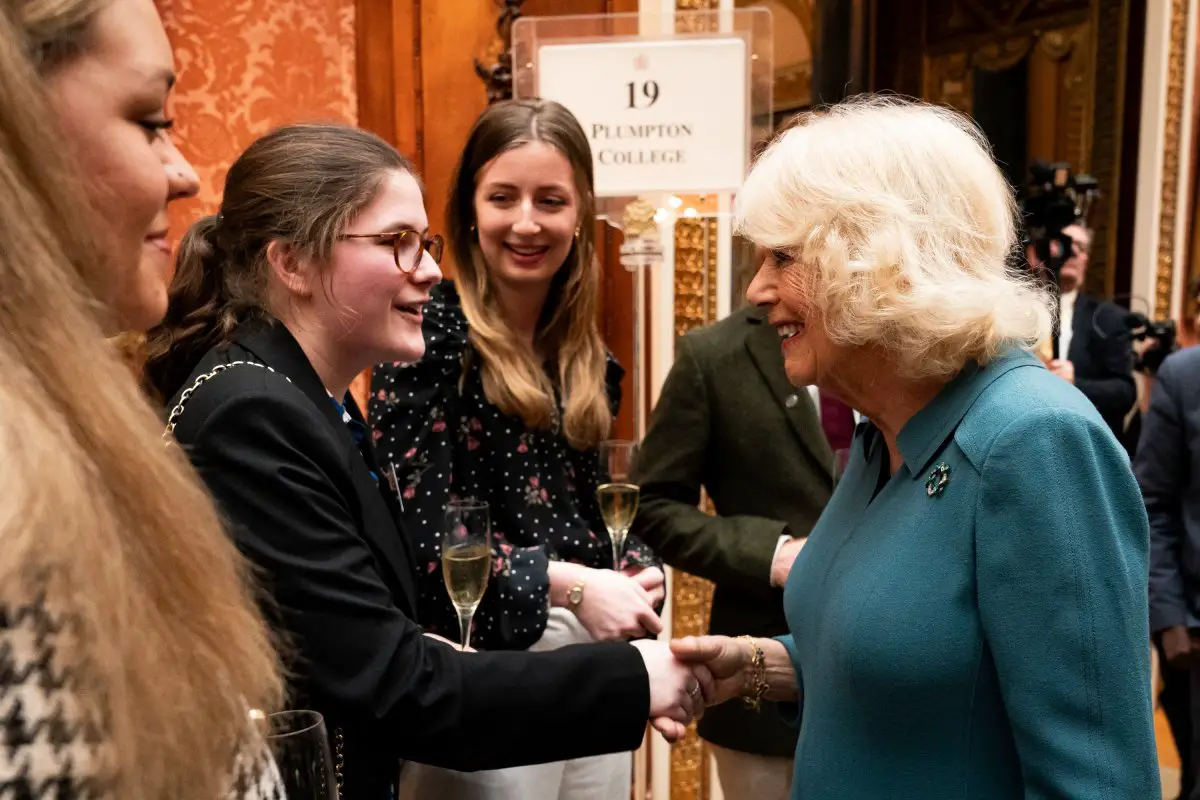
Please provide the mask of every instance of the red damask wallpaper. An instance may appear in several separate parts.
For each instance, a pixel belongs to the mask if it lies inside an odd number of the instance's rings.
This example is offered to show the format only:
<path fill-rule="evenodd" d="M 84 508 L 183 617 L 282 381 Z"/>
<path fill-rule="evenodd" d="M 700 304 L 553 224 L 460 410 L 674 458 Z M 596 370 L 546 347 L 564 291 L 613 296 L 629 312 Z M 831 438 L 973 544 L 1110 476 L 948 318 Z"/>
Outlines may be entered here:
<path fill-rule="evenodd" d="M 178 77 L 170 112 L 175 119 L 175 139 L 200 176 L 200 196 L 173 204 L 171 211 L 172 234 L 177 242 L 193 220 L 218 208 L 225 175 L 235 157 L 259 136 L 285 123 L 303 121 L 357 122 L 355 0 L 155 0 L 174 48 Z M 369 385 L 364 375 L 351 389 L 363 408 Z"/>
<path fill-rule="evenodd" d="M 171 113 L 176 121 L 176 140 L 201 177 L 200 197 L 175 204 L 172 211 L 172 229 L 177 239 L 196 217 L 214 211 L 219 204 L 224 177 L 229 165 L 255 138 L 284 123 L 300 121 L 329 121 L 356 122 L 355 43 L 355 0 L 156 0 L 174 49 L 179 81 L 174 92 Z"/>

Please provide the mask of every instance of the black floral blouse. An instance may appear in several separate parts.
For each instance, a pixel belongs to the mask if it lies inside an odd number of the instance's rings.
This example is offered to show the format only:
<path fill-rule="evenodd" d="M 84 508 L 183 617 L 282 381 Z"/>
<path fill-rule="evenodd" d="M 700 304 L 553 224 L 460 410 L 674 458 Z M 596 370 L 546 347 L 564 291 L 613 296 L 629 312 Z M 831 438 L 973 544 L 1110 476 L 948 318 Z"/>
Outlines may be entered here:
<path fill-rule="evenodd" d="M 440 541 L 446 503 L 453 498 L 468 497 L 488 501 L 493 539 L 492 579 L 474 619 L 472 645 L 482 649 L 526 649 L 541 637 L 550 611 L 548 565 L 551 558 L 609 570 L 613 567 L 611 544 L 595 498 L 601 467 L 598 451 L 575 451 L 558 430 L 529 430 L 521 419 L 500 413 L 484 396 L 478 358 L 469 360 L 468 374 L 463 374 L 464 356 L 468 350 L 467 323 L 452 283 L 444 282 L 435 288 L 423 320 L 426 354 L 417 364 L 382 364 L 373 373 L 369 412 L 378 458 L 402 504 L 406 532 L 413 537 L 418 563 L 419 620 L 425 629 L 458 641 L 458 618 L 444 586 L 440 566 Z M 662 566 L 649 549 L 634 537 L 627 538 L 622 565 Z M 610 355 L 606 383 L 614 415 L 620 401 L 619 381 L 625 372 Z"/>

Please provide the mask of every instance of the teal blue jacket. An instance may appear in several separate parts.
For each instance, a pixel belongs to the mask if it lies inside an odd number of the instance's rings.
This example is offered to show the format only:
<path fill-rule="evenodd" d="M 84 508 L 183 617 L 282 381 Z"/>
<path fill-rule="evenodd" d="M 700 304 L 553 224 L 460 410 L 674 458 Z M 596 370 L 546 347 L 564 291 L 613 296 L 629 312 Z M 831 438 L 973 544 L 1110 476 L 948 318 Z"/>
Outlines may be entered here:
<path fill-rule="evenodd" d="M 872 497 L 886 468 L 887 448 L 877 428 L 861 425 L 847 472 L 793 567 L 784 595 L 790 635 L 782 639 L 792 655 L 802 689 L 802 724 L 796 752 L 793 798 L 800 800 L 1013 800 L 1020 798 L 1143 800 L 1160 796 L 1151 702 L 1147 595 L 1148 527 L 1144 506 L 1124 452 L 1087 398 L 1024 352 L 1013 351 L 981 368 L 972 364 L 905 425 L 897 440 L 905 464 Z"/>

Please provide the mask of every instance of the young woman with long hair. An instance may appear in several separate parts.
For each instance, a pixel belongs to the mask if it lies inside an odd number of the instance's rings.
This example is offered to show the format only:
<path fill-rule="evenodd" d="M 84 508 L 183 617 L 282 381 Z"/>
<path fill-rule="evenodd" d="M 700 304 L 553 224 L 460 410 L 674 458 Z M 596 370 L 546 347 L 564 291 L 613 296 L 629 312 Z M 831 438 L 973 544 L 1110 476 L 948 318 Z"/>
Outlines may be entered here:
<path fill-rule="evenodd" d="M 605 348 L 596 319 L 601 272 L 593 247 L 594 210 L 592 160 L 585 132 L 566 108 L 548 101 L 508 101 L 489 107 L 477 121 L 461 157 L 448 206 L 448 231 L 458 267 L 457 281 L 436 287 L 424 318 L 427 352 L 419 363 L 383 363 L 374 372 L 370 413 L 382 461 L 392 466 L 421 563 L 419 593 L 422 620 L 439 633 L 455 636 L 458 619 L 437 571 L 443 507 L 452 497 L 473 497 L 488 502 L 493 526 L 493 583 L 478 610 L 473 641 L 480 649 L 553 649 L 579 642 L 627 640 L 661 631 L 656 609 L 665 594 L 661 563 L 635 538 L 626 543 L 624 561 L 617 566 L 594 492 L 607 468 L 600 463 L 599 445 L 608 438 L 620 399 L 621 369 Z M 410 795 L 534 799 L 627 797 L 632 763 L 627 753 L 494 774 L 465 775 L 422 769 L 415 773 Z"/>
<path fill-rule="evenodd" d="M 167 401 L 169 423 L 223 509 L 242 550 L 259 565 L 299 659 L 294 664 L 296 700 L 323 712 L 333 733 L 344 800 L 383 799 L 395 792 L 401 758 L 457 769 L 490 769 L 632 749 L 640 742 L 648 717 L 670 737 L 680 736 L 706 676 L 687 672 L 671 659 L 665 642 L 607 643 L 549 653 L 465 653 L 424 633 L 416 622 L 415 571 L 425 566 L 401 523 L 397 499 L 375 457 L 365 425 L 346 391 L 356 374 L 380 361 L 418 361 L 425 349 L 421 325 L 431 291 L 441 277 L 435 258 L 441 242 L 430 233 L 421 186 L 407 161 L 382 139 L 350 127 L 294 124 L 262 137 L 240 156 L 228 173 L 220 213 L 197 222 L 184 238 L 165 323 L 149 335 L 148 375 Z"/>
<path fill-rule="evenodd" d="M 195 191 L 194 175 L 163 133 L 172 53 L 151 0 L 17 0 L 0 10 L 0 291 L 0 462 L 4 477 L 0 505 L 0 712 L 5 721 L 0 758 L 0 795 L 15 797 L 189 799 L 277 797 L 278 785 L 238 766 L 236 754 L 251 746 L 247 708 L 272 709 L 281 702 L 281 683 L 270 635 L 258 613 L 245 566 L 185 457 L 161 443 L 162 425 L 105 336 L 154 323 L 165 310 L 165 208 L 172 199 Z"/>

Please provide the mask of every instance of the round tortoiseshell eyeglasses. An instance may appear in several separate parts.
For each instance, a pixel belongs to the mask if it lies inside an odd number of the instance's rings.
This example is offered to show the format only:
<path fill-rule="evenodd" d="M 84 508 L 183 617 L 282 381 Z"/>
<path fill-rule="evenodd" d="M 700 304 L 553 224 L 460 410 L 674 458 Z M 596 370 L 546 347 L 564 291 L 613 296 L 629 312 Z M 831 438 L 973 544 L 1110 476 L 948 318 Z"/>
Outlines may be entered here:
<path fill-rule="evenodd" d="M 347 234 L 338 235 L 338 240 L 363 239 L 375 240 L 379 245 L 391 245 L 396 266 L 405 274 L 412 274 L 417 270 L 424 253 L 428 253 L 435 263 L 440 263 L 444 249 L 443 236 L 436 234 L 424 237 L 415 230 L 406 229 L 394 232 Z"/>

